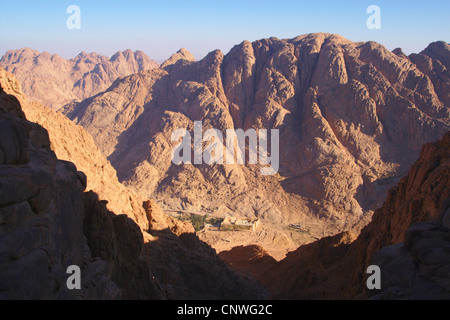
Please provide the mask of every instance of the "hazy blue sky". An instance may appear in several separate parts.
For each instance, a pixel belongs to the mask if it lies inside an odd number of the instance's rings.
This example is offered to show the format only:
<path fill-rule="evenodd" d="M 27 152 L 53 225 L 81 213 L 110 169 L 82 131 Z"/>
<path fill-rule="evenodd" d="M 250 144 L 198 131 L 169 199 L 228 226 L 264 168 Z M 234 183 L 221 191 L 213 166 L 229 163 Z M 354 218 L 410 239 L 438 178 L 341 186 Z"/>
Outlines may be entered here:
<path fill-rule="evenodd" d="M 199 58 L 216 49 L 228 52 L 232 46 L 246 40 L 252 41 L 273 36 L 279 38 L 292 38 L 298 35 L 315 32 L 326 32 L 339 34 L 353 41 L 377 41 L 391 50 L 400 46 L 405 53 L 418 52 L 425 48 L 430 42 L 440 40 L 449 41 L 450 29 L 450 0 L 411 1 L 395 0 L 304 1 L 296 0 L 259 1 L 239 0 L 179 0 L 175 1 L 139 0 L 90 0 L 0 0 L 0 57 L 8 50 L 26 47 L 58 54 L 66 58 L 73 57 L 82 51 L 102 53 L 109 56 L 120 49 L 142 50 L 153 59 L 165 59 L 183 46 Z M 369 5 L 378 5 L 381 9 L 381 30 L 369 30 L 366 26 L 366 21 L 370 15 L 365 12 Z M 66 22 L 70 15 L 66 13 L 67 7 L 72 4 L 81 7 L 81 30 L 68 30 Z"/>

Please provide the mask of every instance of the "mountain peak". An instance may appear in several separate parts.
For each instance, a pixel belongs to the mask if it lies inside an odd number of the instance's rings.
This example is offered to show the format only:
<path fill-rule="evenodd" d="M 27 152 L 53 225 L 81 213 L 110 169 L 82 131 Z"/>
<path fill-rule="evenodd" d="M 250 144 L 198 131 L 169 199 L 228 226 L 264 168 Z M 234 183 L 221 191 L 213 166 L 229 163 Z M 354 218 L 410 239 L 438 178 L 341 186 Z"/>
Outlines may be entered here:
<path fill-rule="evenodd" d="M 429 44 L 421 53 L 422 54 L 426 55 L 433 59 L 438 60 L 442 63 L 448 68 L 446 69 L 450 68 L 450 46 L 447 42 L 441 41 L 437 41 Z"/>
<path fill-rule="evenodd" d="M 196 61 L 194 56 L 186 49 L 182 48 L 179 50 L 169 58 L 161 64 L 161 68 L 163 69 L 168 66 L 174 64 L 180 60 L 184 60 L 190 62 L 194 62 Z"/>
<path fill-rule="evenodd" d="M 111 56 L 110 61 L 115 61 L 119 59 L 124 57 L 124 55 L 122 51 L 117 51 L 116 53 Z"/>
<path fill-rule="evenodd" d="M 397 48 L 395 49 L 391 52 L 398 56 L 402 58 L 409 59 L 407 55 L 405 54 L 401 48 Z"/>

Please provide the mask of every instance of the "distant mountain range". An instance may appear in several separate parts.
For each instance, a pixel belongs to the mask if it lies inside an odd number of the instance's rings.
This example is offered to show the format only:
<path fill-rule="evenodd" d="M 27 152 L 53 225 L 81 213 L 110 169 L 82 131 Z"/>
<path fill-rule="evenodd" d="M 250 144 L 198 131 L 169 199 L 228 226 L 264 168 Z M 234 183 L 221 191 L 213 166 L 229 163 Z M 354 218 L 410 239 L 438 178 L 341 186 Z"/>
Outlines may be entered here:
<path fill-rule="evenodd" d="M 115 53 L 111 58 L 95 53 L 89 53 L 82 52 L 74 58 L 68 60 L 46 52 L 41 53 L 28 47 L 22 49 L 8 51 L 0 61 L 0 67 L 14 74 L 22 85 L 24 92 L 30 100 L 39 102 L 55 110 L 72 101 L 80 101 L 105 90 L 118 78 L 142 71 L 156 68 L 160 66 L 141 51 L 134 52 L 130 50 Z"/>

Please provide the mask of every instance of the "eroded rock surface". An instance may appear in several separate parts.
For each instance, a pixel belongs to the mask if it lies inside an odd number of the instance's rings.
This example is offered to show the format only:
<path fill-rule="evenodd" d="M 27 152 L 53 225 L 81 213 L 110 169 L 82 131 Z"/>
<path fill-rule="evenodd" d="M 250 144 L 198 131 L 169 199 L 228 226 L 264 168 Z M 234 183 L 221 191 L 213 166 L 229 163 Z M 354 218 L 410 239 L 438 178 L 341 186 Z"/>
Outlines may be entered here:
<path fill-rule="evenodd" d="M 253 218 L 278 225 L 301 223 L 316 238 L 348 230 L 357 233 L 370 221 L 373 210 L 382 205 L 388 189 L 394 186 L 419 156 L 421 145 L 439 139 L 449 130 L 448 65 L 449 48 L 447 43 L 434 43 L 419 54 L 408 57 L 398 51 L 392 53 L 376 42 L 354 43 L 335 34 L 316 33 L 283 40 L 272 38 L 251 42 L 245 41 L 231 49 L 226 55 L 217 49 L 198 62 L 184 49 L 175 54 L 158 69 L 138 73 L 118 80 L 107 90 L 65 110 L 67 116 L 87 130 L 118 172 L 118 179 L 145 196 L 157 198 L 168 208 L 215 212 L 225 207 L 228 214 Z M 171 162 L 171 152 L 177 142 L 171 141 L 171 134 L 180 127 L 193 133 L 194 121 L 202 121 L 203 131 L 215 127 L 226 137 L 226 129 L 279 129 L 280 167 L 276 175 L 262 176 L 261 165 L 216 164 L 212 166 L 185 164 L 177 166 Z"/>

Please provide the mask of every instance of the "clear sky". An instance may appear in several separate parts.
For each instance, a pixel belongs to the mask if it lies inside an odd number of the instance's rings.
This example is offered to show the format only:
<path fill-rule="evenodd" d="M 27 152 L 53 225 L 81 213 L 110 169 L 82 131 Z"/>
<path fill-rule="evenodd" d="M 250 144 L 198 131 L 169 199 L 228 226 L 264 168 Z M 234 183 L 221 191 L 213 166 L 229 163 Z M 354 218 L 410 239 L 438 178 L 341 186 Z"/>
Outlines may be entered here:
<path fill-rule="evenodd" d="M 253 41 L 267 37 L 292 38 L 298 35 L 315 32 L 326 32 L 339 34 L 353 41 L 377 41 L 392 50 L 400 46 L 405 53 L 419 52 L 431 42 L 441 40 L 449 42 L 450 28 L 450 0 L 409 1 L 399 0 L 372 0 L 324 1 L 280 0 L 274 1 L 258 0 L 110 0 L 0 0 L 0 57 L 8 50 L 26 47 L 58 54 L 68 59 L 83 51 L 96 52 L 110 56 L 117 51 L 126 49 L 141 50 L 154 59 L 163 60 L 184 46 L 197 58 L 201 58 L 212 50 L 219 49 L 226 53 L 235 45 L 245 40 Z M 370 15 L 365 12 L 369 5 L 378 5 L 381 10 L 381 29 L 369 30 L 365 24 Z M 81 10 L 81 30 L 69 30 L 65 23 L 70 15 L 66 11 L 69 5 L 77 5 Z"/>

